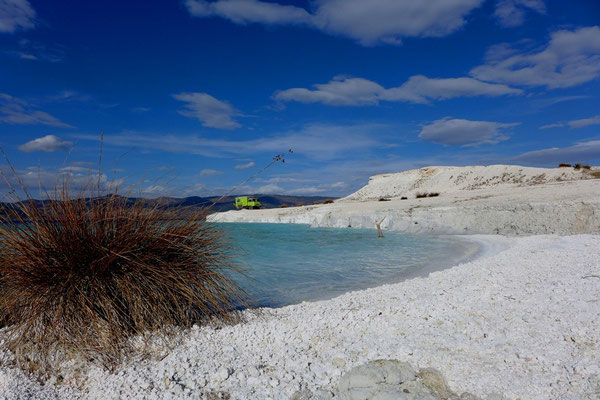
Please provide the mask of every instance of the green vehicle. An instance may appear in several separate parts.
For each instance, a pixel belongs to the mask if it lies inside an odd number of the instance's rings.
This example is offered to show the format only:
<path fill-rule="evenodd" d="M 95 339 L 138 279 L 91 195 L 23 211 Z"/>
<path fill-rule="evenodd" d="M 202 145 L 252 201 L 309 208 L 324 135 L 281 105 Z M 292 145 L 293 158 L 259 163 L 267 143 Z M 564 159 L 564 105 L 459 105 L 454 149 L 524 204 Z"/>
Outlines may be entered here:
<path fill-rule="evenodd" d="M 260 202 L 257 198 L 244 196 L 245 197 L 236 197 L 235 200 L 235 205 L 237 209 L 258 209 L 262 206 Z"/>

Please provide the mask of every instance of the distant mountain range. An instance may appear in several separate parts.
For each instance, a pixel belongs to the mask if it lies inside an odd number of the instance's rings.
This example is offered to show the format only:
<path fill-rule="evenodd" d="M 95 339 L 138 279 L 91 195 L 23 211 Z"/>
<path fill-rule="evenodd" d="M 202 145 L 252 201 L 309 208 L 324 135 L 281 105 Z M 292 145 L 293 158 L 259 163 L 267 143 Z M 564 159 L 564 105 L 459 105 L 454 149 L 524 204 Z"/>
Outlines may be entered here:
<path fill-rule="evenodd" d="M 235 209 L 235 194 L 230 196 L 226 196 L 220 199 L 220 196 L 204 197 L 195 196 L 182 198 L 168 197 L 161 197 L 153 199 L 142 199 L 131 197 L 127 200 L 132 203 L 136 201 L 145 201 L 149 206 L 157 202 L 163 207 L 167 208 L 184 207 L 190 209 L 208 207 L 216 202 L 210 209 L 211 212 L 221 212 Z M 247 196 L 259 198 L 262 208 L 278 208 L 284 206 L 292 207 L 317 203 L 322 203 L 326 200 L 333 200 L 337 198 L 333 197 L 313 196 L 265 195 L 261 194 L 252 194 Z M 35 200 L 40 206 L 50 200 Z M 0 211 L 2 213 L 4 206 L 8 203 L 0 203 Z"/>
<path fill-rule="evenodd" d="M 226 196 L 219 200 L 220 196 L 206 197 L 199 197 L 195 196 L 183 198 L 163 197 L 147 201 L 158 201 L 163 205 L 169 207 L 175 207 L 179 206 L 204 208 L 209 206 L 218 200 L 211 209 L 211 211 L 218 212 L 233 210 L 235 209 L 235 195 L 230 196 Z M 292 207 L 317 203 L 321 203 L 327 200 L 333 200 L 337 198 L 333 197 L 313 196 L 266 195 L 261 194 L 247 195 L 258 198 L 261 203 L 261 208 L 279 208 L 283 206 L 288 206 Z"/>

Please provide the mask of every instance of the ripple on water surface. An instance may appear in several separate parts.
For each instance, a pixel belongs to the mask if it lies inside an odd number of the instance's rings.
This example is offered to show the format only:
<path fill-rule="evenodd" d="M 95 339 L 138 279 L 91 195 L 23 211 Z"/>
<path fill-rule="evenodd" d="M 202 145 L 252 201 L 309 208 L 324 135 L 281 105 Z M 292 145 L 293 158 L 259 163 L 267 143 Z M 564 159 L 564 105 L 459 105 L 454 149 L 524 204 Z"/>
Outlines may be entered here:
<path fill-rule="evenodd" d="M 378 238 L 377 230 L 348 228 L 312 228 L 308 225 L 282 224 L 231 223 L 219 225 L 227 232 L 239 252 L 236 260 L 246 271 L 246 277 L 236 277 L 241 286 L 247 291 L 254 305 L 276 307 L 311 300 L 327 299 L 351 291 L 396 282 L 448 267 L 472 257 L 477 252 L 477 245 L 454 237 L 444 236 L 405 234 L 401 232 L 385 232 L 385 238 Z"/>

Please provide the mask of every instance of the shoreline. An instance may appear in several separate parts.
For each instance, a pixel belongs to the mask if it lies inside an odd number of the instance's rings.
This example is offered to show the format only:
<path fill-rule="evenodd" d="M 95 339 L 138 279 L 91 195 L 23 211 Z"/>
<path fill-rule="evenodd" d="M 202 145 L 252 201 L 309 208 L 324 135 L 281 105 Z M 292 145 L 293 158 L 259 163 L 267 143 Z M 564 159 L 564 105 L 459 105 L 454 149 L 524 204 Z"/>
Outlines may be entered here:
<path fill-rule="evenodd" d="M 27 393 L 43 399 L 58 398 L 199 398 L 209 392 L 227 392 L 231 399 L 286 399 L 302 393 L 311 393 L 312 398 L 330 399 L 342 374 L 352 367 L 380 358 L 408 361 L 416 368 L 436 368 L 445 376 L 451 389 L 457 392 L 467 391 L 483 399 L 549 398 L 592 399 L 600 388 L 600 355 L 597 350 L 600 334 L 595 328 L 600 324 L 600 309 L 597 305 L 598 281 L 581 277 L 600 273 L 600 235 L 558 236 L 552 235 L 515 238 L 475 236 L 469 239 L 490 242 L 490 247 L 475 259 L 422 277 L 348 293 L 329 300 L 310 302 L 247 313 L 247 323 L 222 328 L 196 327 L 182 335 L 184 341 L 163 359 L 138 362 L 122 366 L 114 375 L 94 367 L 84 375 L 83 391 L 71 389 L 66 384 L 41 386 L 25 377 L 22 372 L 6 368 L 0 371 L 0 390 L 27 399 Z M 63 377 L 69 381 L 68 366 Z"/>

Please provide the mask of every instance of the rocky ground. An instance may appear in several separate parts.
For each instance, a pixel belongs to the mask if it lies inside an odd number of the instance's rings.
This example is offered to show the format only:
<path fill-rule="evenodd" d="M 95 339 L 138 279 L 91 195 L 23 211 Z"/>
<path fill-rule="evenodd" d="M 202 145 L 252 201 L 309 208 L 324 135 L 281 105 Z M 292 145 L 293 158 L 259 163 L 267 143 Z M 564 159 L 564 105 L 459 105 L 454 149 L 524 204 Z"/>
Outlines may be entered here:
<path fill-rule="evenodd" d="M 142 361 L 124 365 L 113 374 L 98 368 L 82 370 L 66 365 L 60 375 L 43 386 L 8 366 L 0 370 L 0 393 L 4 398 L 15 399 L 41 398 L 144 399 L 186 398 L 273 399 L 443 398 L 423 381 L 423 371 L 437 370 L 429 378 L 446 380 L 449 393 L 469 399 L 598 399 L 600 395 L 600 306 L 600 235 L 579 235 L 570 237 L 544 236 L 513 238 L 491 236 L 474 238 L 499 250 L 470 262 L 420 278 L 343 295 L 332 300 L 294 305 L 277 309 L 263 309 L 258 313 L 247 313 L 247 323 L 222 328 L 196 327 L 182 335 L 183 342 L 162 359 Z M 346 375 L 354 368 L 376 360 L 398 360 L 363 368 Z M 360 397 L 365 390 L 375 390 L 378 396 Z M 4 362 L 9 361 L 10 355 L 3 354 Z M 385 397 L 386 393 L 405 397 Z"/>

